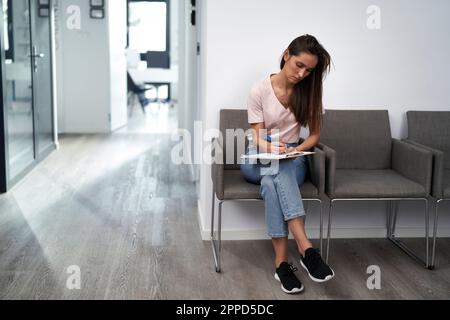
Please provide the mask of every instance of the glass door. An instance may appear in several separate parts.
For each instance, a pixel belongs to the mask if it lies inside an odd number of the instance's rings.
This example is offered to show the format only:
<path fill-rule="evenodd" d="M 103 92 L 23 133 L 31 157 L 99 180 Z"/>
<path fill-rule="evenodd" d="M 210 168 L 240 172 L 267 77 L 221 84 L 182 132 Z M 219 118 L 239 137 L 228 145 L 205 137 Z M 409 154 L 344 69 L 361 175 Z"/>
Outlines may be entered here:
<path fill-rule="evenodd" d="M 3 80 L 3 108 L 6 109 L 6 135 L 8 170 L 9 180 L 13 180 L 22 172 L 33 163 L 35 158 L 34 141 L 34 129 L 31 54 L 30 13 L 29 0 L 2 0 L 3 8 L 3 41 L 4 57 L 5 61 L 3 65 L 5 77 Z"/>
<path fill-rule="evenodd" d="M 31 60 L 33 75 L 33 87 L 36 143 L 36 158 L 42 158 L 48 153 L 49 149 L 53 149 L 53 116 L 52 93 L 52 77 L 51 54 L 50 8 L 50 1 L 36 0 L 31 0 L 31 37 L 32 41 L 31 52 Z"/>
<path fill-rule="evenodd" d="M 50 12 L 51 0 L 2 0 L 1 39 L 2 49 L 1 56 L 2 82 L 2 109 L 4 117 L 3 122 L 0 126 L 4 129 L 4 138 L 6 182 L 4 185 L 9 186 L 13 185 L 50 152 L 54 149 L 52 91 L 51 44 Z"/>

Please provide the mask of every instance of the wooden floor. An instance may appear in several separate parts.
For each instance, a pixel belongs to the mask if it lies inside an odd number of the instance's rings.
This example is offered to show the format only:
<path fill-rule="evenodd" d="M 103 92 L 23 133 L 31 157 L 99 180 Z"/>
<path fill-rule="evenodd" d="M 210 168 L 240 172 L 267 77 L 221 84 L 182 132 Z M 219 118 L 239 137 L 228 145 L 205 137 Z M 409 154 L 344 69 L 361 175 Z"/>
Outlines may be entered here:
<path fill-rule="evenodd" d="M 338 240 L 333 242 L 331 261 L 337 277 L 325 284 L 316 284 L 309 280 L 302 269 L 297 274 L 306 286 L 303 294 L 292 296 L 282 293 L 278 283 L 273 279 L 272 250 L 270 241 L 224 241 L 224 262 L 222 275 L 214 272 L 210 243 L 201 241 L 197 219 L 197 203 L 194 184 L 190 180 L 187 167 L 173 165 L 168 159 L 172 142 L 169 134 L 162 132 L 133 131 L 129 128 L 112 135 L 64 136 L 61 141 L 61 149 L 50 156 L 7 195 L 0 195 L 0 299 L 450 299 L 450 239 L 441 239 L 438 244 L 438 268 L 434 271 L 425 270 L 388 241 L 382 239 L 352 240 Z M 369 265 L 378 265 L 381 270 L 381 290 L 368 290 L 366 284 L 369 275 L 366 271 Z M 81 267 L 81 290 L 69 290 L 66 285 L 69 275 L 66 270 L 73 265 Z M 290 258 L 300 268 L 292 242 Z M 415 239 L 413 245 L 421 245 Z"/>

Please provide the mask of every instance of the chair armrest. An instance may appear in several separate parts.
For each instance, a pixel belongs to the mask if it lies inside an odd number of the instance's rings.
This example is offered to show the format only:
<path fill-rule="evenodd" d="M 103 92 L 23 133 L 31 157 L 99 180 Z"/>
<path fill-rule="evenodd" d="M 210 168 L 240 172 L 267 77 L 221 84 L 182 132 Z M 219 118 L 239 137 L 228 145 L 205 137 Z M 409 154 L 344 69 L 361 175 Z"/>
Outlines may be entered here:
<path fill-rule="evenodd" d="M 319 197 L 323 197 L 325 190 L 325 152 L 318 147 L 314 147 L 311 151 L 315 152 L 314 155 L 307 156 L 308 164 L 310 172 L 311 181 L 317 188 L 319 193 Z"/>
<path fill-rule="evenodd" d="M 396 139 L 392 139 L 392 169 L 411 180 L 415 181 L 423 186 L 428 194 L 430 193 L 431 185 L 433 154 L 429 151 L 409 143 Z"/>
<path fill-rule="evenodd" d="M 319 197 L 322 198 L 325 192 L 325 172 L 326 174 L 325 165 L 325 152 L 317 146 L 316 146 L 308 150 L 314 152 L 314 155 L 307 157 L 308 164 L 309 168 L 311 181 L 316 188 L 317 188 L 319 193 Z M 300 138 L 298 143 L 301 144 L 306 140 L 304 138 Z"/>
<path fill-rule="evenodd" d="M 218 199 L 223 200 L 224 196 L 224 159 L 223 148 L 218 138 L 214 137 L 211 141 L 211 154 L 212 158 L 211 171 L 211 176 L 213 184 L 214 189 Z"/>
<path fill-rule="evenodd" d="M 443 192 L 442 179 L 444 171 L 444 152 L 419 143 L 412 140 L 406 139 L 402 140 L 406 142 L 429 151 L 433 153 L 433 163 L 432 184 L 431 189 L 433 197 L 439 198 L 443 198 Z"/>
<path fill-rule="evenodd" d="M 336 167 L 336 151 L 333 149 L 322 143 L 320 143 L 316 146 L 325 152 L 325 191 L 329 198 L 334 198 L 335 183 Z"/>

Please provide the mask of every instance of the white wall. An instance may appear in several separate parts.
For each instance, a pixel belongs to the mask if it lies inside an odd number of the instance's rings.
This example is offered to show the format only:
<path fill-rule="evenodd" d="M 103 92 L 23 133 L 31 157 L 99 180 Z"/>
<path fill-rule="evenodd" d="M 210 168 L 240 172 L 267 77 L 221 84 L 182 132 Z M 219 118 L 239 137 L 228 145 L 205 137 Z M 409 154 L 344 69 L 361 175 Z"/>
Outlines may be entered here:
<path fill-rule="evenodd" d="M 197 21 L 196 26 L 191 25 L 191 12 L 193 8 L 190 3 L 183 0 L 179 0 L 179 24 L 181 27 L 179 37 L 180 58 L 179 71 L 179 95 L 178 112 L 179 128 L 188 130 L 190 132 L 194 132 L 194 122 L 200 119 L 198 97 L 198 84 L 200 76 L 198 69 L 200 64 L 198 60 L 197 49 L 197 42 L 200 42 L 199 35 L 201 29 L 200 25 L 202 21 Z M 192 166 L 191 176 L 194 181 L 198 180 L 199 175 L 197 166 Z M 203 1 L 197 0 L 195 9 L 200 17 L 200 9 Z M 191 148 L 191 155 L 195 151 L 192 143 Z"/>
<path fill-rule="evenodd" d="M 179 18 L 180 12 L 179 14 L 180 8 L 179 10 L 180 5 L 178 0 L 170 0 L 170 31 L 171 37 L 170 41 L 171 45 L 171 67 L 175 72 L 175 78 L 171 84 L 171 91 L 172 99 L 177 100 L 179 95 L 179 91 L 178 86 L 179 86 L 178 71 L 180 63 L 179 62 L 179 36 L 181 31 L 179 25 Z"/>
<path fill-rule="evenodd" d="M 120 47 L 122 47 L 124 55 L 123 37 L 126 33 L 126 21 L 123 17 L 126 13 L 126 0 L 107 0 L 106 5 L 106 19 L 90 19 L 89 14 L 89 1 L 73 0 L 57 0 L 57 12 L 56 45 L 59 127 L 60 133 L 106 133 L 126 123 L 126 84 L 125 80 L 126 64 L 122 66 L 120 54 Z M 66 10 L 74 4 L 81 9 L 81 28 L 72 30 L 67 27 L 67 21 L 73 15 Z M 114 122 L 112 128 L 109 118 L 111 112 L 115 112 L 111 117 Z M 122 67 L 123 75 L 119 74 Z"/>
<path fill-rule="evenodd" d="M 178 77 L 180 84 L 178 90 L 178 123 L 180 128 L 186 128 L 187 124 L 186 120 L 187 112 L 187 102 L 189 91 L 187 78 L 189 71 L 188 69 L 187 58 L 189 54 L 188 47 L 189 42 L 188 15 L 189 5 L 186 1 L 182 0 L 178 0 L 179 10 L 178 23 L 180 27 L 179 29 L 180 31 L 178 39 L 179 57 L 179 62 Z"/>
<path fill-rule="evenodd" d="M 448 88 L 450 81 L 450 65 L 447 61 L 450 54 L 450 44 L 448 39 L 450 2 L 446 0 L 437 0 L 432 2 L 403 0 L 345 0 L 341 1 L 325 0 L 312 1 L 294 0 L 223 0 L 209 2 L 205 5 L 203 30 L 207 31 L 203 48 L 205 56 L 202 63 L 203 80 L 202 85 L 202 118 L 205 128 L 218 128 L 219 110 L 223 108 L 246 109 L 246 101 L 251 85 L 271 73 L 279 71 L 279 58 L 292 39 L 304 33 L 314 34 L 330 52 L 335 66 L 325 84 L 324 102 L 327 109 L 389 109 L 393 137 L 401 138 L 406 135 L 405 111 L 413 109 L 428 110 L 450 110 L 450 94 Z M 385 204 L 377 203 L 339 204 L 334 221 L 334 235 L 341 237 L 385 237 Z M 262 203 L 225 203 L 223 216 L 224 238 L 265 238 L 264 207 Z M 201 172 L 201 190 L 199 204 L 202 234 L 206 240 L 208 235 L 212 186 L 209 166 L 203 165 Z M 418 204 L 404 204 L 398 225 L 399 235 L 420 236 L 421 212 Z M 374 4 L 381 8 L 381 30 L 368 30 L 366 23 L 369 16 L 366 11 L 369 5 Z M 310 208 L 307 224 L 311 236 L 317 236 L 318 211 Z M 450 222 L 447 215 L 440 220 L 443 233 L 450 235 Z"/>
<path fill-rule="evenodd" d="M 58 111 L 58 88 L 57 84 L 58 74 L 58 67 L 56 62 L 58 58 L 57 57 L 56 48 L 57 44 L 56 40 L 56 26 L 55 5 L 55 1 L 51 1 L 50 21 L 51 25 L 51 54 L 52 58 L 51 62 L 52 70 L 52 97 L 53 125 L 54 129 L 53 135 L 53 139 L 57 149 L 60 147 L 59 140 L 59 133 L 58 120 L 59 116 Z"/>
<path fill-rule="evenodd" d="M 127 78 L 126 74 L 127 66 L 127 61 L 125 53 L 125 49 L 127 45 L 127 0 L 114 0 L 107 2 L 108 20 L 109 25 L 108 29 L 109 39 L 109 58 L 110 68 L 109 77 L 110 85 L 109 90 L 111 119 L 110 130 L 113 131 L 127 124 Z"/>
<path fill-rule="evenodd" d="M 63 64 L 63 50 L 62 52 L 63 38 L 62 29 L 63 27 L 62 22 L 65 18 L 65 8 L 64 3 L 60 0 L 54 0 L 53 3 L 54 27 L 54 71 L 55 75 L 54 80 L 54 86 L 56 89 L 54 94 L 56 95 L 57 121 L 58 134 L 64 132 L 64 122 L 65 117 L 64 106 L 64 101 Z"/>

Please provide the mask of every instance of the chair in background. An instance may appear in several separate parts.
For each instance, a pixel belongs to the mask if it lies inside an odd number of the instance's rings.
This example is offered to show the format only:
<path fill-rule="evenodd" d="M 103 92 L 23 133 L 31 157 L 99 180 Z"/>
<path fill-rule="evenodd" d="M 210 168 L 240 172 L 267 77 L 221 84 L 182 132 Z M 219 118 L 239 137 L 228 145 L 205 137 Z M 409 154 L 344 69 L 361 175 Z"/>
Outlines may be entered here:
<path fill-rule="evenodd" d="M 327 110 L 324 116 L 324 121 L 320 144 L 326 155 L 326 193 L 330 199 L 330 204 L 328 226 L 326 262 L 329 257 L 332 214 L 335 203 L 339 201 L 359 201 L 376 200 L 389 201 L 389 213 L 387 217 L 387 238 L 426 267 L 429 267 L 429 250 L 428 241 L 429 229 L 428 200 L 430 189 L 432 165 L 432 156 L 431 152 L 405 142 L 396 139 L 392 139 L 389 120 L 388 110 Z M 412 251 L 395 236 L 397 216 L 397 202 L 401 200 L 408 200 L 423 201 L 425 205 L 425 236 L 426 246 L 425 259 L 421 258 Z"/>
<path fill-rule="evenodd" d="M 144 86 L 136 84 L 128 71 L 127 73 L 128 96 L 128 106 L 131 108 L 130 115 L 136 102 L 136 100 L 138 100 L 141 106 L 141 108 L 144 114 L 146 113 L 146 109 L 145 111 L 146 106 L 150 103 L 149 99 L 147 99 L 145 93 L 149 90 L 153 88 L 154 87 L 148 86 Z"/>
<path fill-rule="evenodd" d="M 177 102 L 172 96 L 172 86 L 178 81 L 178 74 L 176 69 L 170 69 L 170 58 L 168 52 L 148 52 L 144 54 L 140 54 L 137 50 L 127 48 L 127 61 L 128 69 L 132 77 L 139 78 L 142 83 L 140 87 L 144 86 L 147 92 L 146 97 L 149 102 L 158 104 L 159 110 L 162 104 L 168 104 L 172 109 Z M 131 94 L 129 98 L 133 98 Z"/>
<path fill-rule="evenodd" d="M 450 201 L 450 112 L 446 111 L 407 111 L 408 131 L 408 137 L 405 141 L 428 150 L 433 153 L 433 169 L 431 194 L 436 200 L 433 235 L 432 255 L 430 268 L 435 268 L 435 256 L 436 242 L 438 223 L 438 214 L 439 204 L 443 201 Z"/>
<path fill-rule="evenodd" d="M 228 142 L 226 132 L 227 129 L 241 129 L 245 131 L 251 127 L 248 123 L 247 110 L 234 110 L 226 109 L 220 111 L 220 130 L 223 136 L 223 146 L 218 139 L 213 139 L 212 143 L 214 152 L 213 159 L 223 159 L 222 164 L 218 163 L 213 163 L 211 169 L 211 176 L 213 184 L 212 197 L 211 226 L 211 241 L 213 252 L 216 272 L 221 272 L 221 242 L 222 206 L 225 201 L 261 201 L 260 186 L 248 182 L 244 179 L 240 170 L 241 154 L 238 154 L 238 140 L 235 136 Z M 300 189 L 303 200 L 319 202 L 320 208 L 320 249 L 322 250 L 323 227 L 322 204 L 322 199 L 324 194 L 325 178 L 325 155 L 319 148 L 314 148 L 315 154 L 307 157 L 309 169 L 309 176 Z M 226 155 L 227 145 L 234 145 L 233 163 L 226 164 L 227 154 Z M 217 233 L 217 239 L 216 239 L 214 227 L 215 213 L 215 200 L 216 196 L 219 201 L 218 210 Z M 246 148 L 248 145 L 248 141 L 246 141 Z"/>

